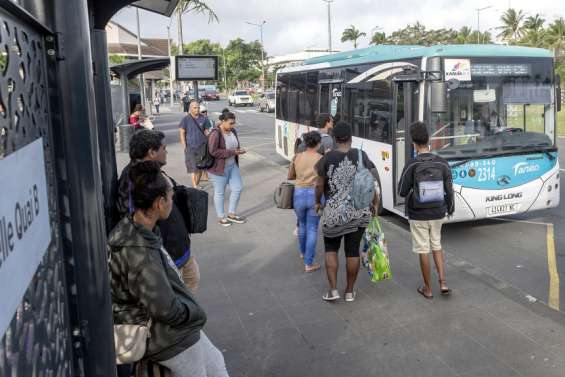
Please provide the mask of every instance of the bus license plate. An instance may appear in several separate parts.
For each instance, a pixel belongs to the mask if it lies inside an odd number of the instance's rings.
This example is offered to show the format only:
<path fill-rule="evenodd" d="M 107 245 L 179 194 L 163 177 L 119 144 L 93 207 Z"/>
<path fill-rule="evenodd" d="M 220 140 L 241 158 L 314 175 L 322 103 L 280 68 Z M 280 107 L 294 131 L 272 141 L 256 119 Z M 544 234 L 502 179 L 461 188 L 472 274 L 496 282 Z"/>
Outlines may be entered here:
<path fill-rule="evenodd" d="M 487 216 L 490 217 L 507 214 L 510 214 L 518 212 L 518 205 L 519 204 L 516 203 L 512 204 L 504 204 L 488 207 L 486 208 L 487 212 Z"/>

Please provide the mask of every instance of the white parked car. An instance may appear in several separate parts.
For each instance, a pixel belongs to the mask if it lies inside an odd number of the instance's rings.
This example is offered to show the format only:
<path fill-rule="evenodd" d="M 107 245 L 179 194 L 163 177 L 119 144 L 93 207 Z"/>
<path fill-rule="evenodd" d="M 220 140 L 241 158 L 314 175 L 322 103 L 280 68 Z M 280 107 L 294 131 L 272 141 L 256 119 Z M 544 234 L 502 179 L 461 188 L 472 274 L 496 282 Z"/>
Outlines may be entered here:
<path fill-rule="evenodd" d="M 239 90 L 235 91 L 229 96 L 228 101 L 229 106 L 253 106 L 254 102 L 252 97 L 247 91 L 243 90 Z"/>

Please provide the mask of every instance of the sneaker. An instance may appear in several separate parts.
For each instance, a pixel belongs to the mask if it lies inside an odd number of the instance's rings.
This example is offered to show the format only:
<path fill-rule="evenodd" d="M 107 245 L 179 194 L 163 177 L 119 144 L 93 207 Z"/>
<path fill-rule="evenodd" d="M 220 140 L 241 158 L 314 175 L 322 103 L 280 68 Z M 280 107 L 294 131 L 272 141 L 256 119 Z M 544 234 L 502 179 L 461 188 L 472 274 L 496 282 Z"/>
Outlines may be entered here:
<path fill-rule="evenodd" d="M 225 227 L 228 227 L 232 225 L 232 223 L 225 218 L 219 220 L 219 224 Z"/>
<path fill-rule="evenodd" d="M 346 292 L 344 296 L 346 302 L 353 302 L 355 300 L 356 296 L 356 291 L 352 291 L 354 292 Z"/>
<path fill-rule="evenodd" d="M 233 223 L 242 224 L 246 223 L 246 219 L 242 217 L 236 215 L 232 216 L 231 216 L 227 215 L 229 216 L 225 219 Z"/>

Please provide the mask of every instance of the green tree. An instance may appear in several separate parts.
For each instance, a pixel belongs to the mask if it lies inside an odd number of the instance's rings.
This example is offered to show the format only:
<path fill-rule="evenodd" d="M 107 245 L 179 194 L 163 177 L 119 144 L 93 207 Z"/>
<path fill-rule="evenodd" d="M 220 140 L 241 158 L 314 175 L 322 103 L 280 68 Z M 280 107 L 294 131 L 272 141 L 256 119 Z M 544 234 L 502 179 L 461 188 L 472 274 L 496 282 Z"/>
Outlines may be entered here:
<path fill-rule="evenodd" d="M 352 41 L 355 49 L 357 49 L 358 41 L 361 37 L 365 37 L 367 33 L 359 31 L 354 25 L 350 25 L 349 27 L 344 30 L 342 34 L 341 41 L 342 42 Z"/>
<path fill-rule="evenodd" d="M 546 20 L 542 18 L 539 14 L 534 15 L 536 16 L 530 16 L 526 18 L 524 22 L 523 27 L 526 32 L 531 31 L 539 31 L 543 29 Z"/>
<path fill-rule="evenodd" d="M 110 53 L 109 58 L 110 65 L 116 65 L 123 64 L 125 61 L 125 57 L 120 55 L 112 54 L 111 55 Z"/>
<path fill-rule="evenodd" d="M 547 33 L 547 44 L 555 53 L 557 58 L 562 58 L 565 53 L 565 19 L 562 17 L 557 19 L 548 26 Z"/>
<path fill-rule="evenodd" d="M 392 33 L 389 39 L 392 44 L 399 45 L 426 45 L 426 37 L 427 31 L 424 25 L 419 22 L 414 23 L 416 24 L 410 24 L 403 29 L 398 30 Z"/>
<path fill-rule="evenodd" d="M 372 36 L 371 39 L 370 44 L 373 45 L 387 44 L 388 43 L 388 39 L 385 33 L 383 32 L 375 31 Z"/>
<path fill-rule="evenodd" d="M 501 18 L 502 24 L 498 29 L 502 32 L 497 36 L 510 44 L 515 44 L 522 38 L 524 30 L 524 26 L 523 24 L 525 16 L 522 10 L 518 10 L 510 8 L 503 14 Z"/>
<path fill-rule="evenodd" d="M 473 35 L 473 31 L 471 27 L 465 26 L 457 31 L 457 35 L 455 41 L 456 44 L 467 44 L 476 43 L 476 34 L 474 41 L 472 37 Z"/>
<path fill-rule="evenodd" d="M 184 53 L 192 55 L 218 55 L 218 56 L 222 54 L 222 46 L 218 43 L 212 42 L 207 39 L 199 39 L 184 45 L 183 48 Z"/>
<path fill-rule="evenodd" d="M 246 86 L 250 83 L 258 80 L 261 74 L 261 52 L 264 48 L 259 41 L 254 41 L 248 43 L 239 38 L 230 41 L 224 50 L 226 63 L 226 67 L 229 87 L 242 86 Z M 265 51 L 263 55 L 268 56 Z"/>

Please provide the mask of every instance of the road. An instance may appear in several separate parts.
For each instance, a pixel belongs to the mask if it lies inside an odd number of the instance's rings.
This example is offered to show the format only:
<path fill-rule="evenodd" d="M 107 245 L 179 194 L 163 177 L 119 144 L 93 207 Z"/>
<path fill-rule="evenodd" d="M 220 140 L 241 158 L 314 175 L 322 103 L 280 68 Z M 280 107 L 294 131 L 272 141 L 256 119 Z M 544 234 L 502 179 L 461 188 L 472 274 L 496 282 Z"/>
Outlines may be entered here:
<path fill-rule="evenodd" d="M 251 152 L 241 160 L 245 186 L 240 205 L 241 214 L 250 220 L 246 225 L 223 228 L 214 222 L 213 206 L 209 207 L 209 224 L 207 233 L 192 236 L 193 249 L 201 267 L 202 281 L 197 297 L 207 311 L 209 320 L 205 330 L 223 352 L 231 376 L 299 377 L 314 376 L 431 376 L 477 377 L 481 376 L 560 377 L 565 376 L 565 315 L 545 305 L 549 301 L 551 257 L 548 260 L 548 224 L 553 225 L 556 260 L 556 274 L 564 282 L 563 227 L 563 210 L 559 209 L 502 220 L 492 220 L 448 225 L 443 232 L 449 282 L 455 293 L 448 300 L 437 296 L 432 300 L 424 300 L 415 290 L 420 281 L 417 262 L 410 250 L 410 238 L 406 221 L 397 216 L 383 216 L 384 227 L 389 243 L 393 276 L 391 281 L 372 284 L 362 271 L 357 284 L 358 297 L 354 303 L 324 303 L 320 298 L 327 285 L 324 273 L 304 274 L 295 250 L 295 239 L 291 236 L 295 221 L 293 212 L 274 209 L 272 194 L 274 187 L 284 179 L 287 162 L 274 153 L 273 114 L 262 114 L 251 108 L 234 108 L 242 144 Z M 162 114 L 154 124 L 166 133 L 170 151 L 166 171 L 182 183 L 188 184 L 178 140 L 177 127 L 181 114 Z M 209 103 L 211 117 L 216 117 L 226 103 Z M 561 303 L 565 300 L 553 281 L 553 292 L 561 294 Z M 121 166 L 128 157 L 120 153 Z M 340 288 L 345 274 L 340 271 Z"/>

